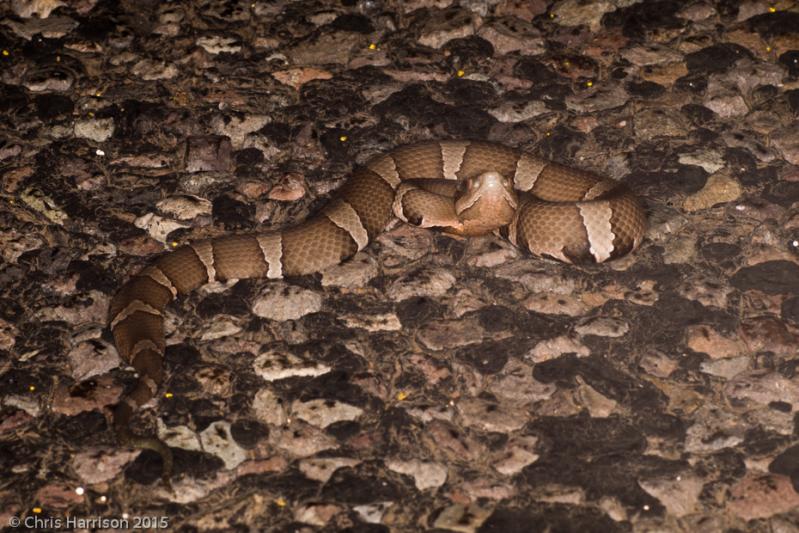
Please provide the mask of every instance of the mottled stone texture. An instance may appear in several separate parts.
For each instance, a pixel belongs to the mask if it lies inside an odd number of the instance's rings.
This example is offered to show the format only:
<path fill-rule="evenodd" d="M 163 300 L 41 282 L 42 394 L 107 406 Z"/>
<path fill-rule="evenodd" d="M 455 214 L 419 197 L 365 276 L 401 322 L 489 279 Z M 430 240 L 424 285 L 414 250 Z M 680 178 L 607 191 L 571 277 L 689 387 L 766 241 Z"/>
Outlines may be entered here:
<path fill-rule="evenodd" d="M 799 181 L 799 9 L 795 2 L 677 1 L 364 0 L 156 2 L 30 1 L 0 2 L 0 437 L 0 524 L 41 511 L 41 517 L 164 516 L 173 530 L 372 531 L 795 531 L 799 520 Z M 498 141 L 622 180 L 646 201 L 651 225 L 645 242 L 634 255 L 605 265 L 580 268 L 523 256 L 499 237 L 460 240 L 405 226 L 393 227 L 346 266 L 280 283 L 258 280 L 211 284 L 167 308 L 166 386 L 135 422 L 140 433 L 158 432 L 175 452 L 174 492 L 161 485 L 159 456 L 119 446 L 109 429 L 110 407 L 136 377 L 120 361 L 104 327 L 108 301 L 125 276 L 149 256 L 190 239 L 297 223 L 319 208 L 356 163 L 403 143 L 424 139 L 465 137 Z"/>

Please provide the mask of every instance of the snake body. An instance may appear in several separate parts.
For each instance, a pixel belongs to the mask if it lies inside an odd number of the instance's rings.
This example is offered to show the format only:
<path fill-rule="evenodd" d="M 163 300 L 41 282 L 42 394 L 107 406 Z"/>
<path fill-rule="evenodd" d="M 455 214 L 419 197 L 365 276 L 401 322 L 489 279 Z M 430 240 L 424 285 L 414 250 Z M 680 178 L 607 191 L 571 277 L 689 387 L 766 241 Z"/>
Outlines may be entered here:
<path fill-rule="evenodd" d="M 313 273 L 350 258 L 382 232 L 394 216 L 422 227 L 441 227 L 450 232 L 471 235 L 497 230 L 518 247 L 537 255 L 572 263 L 601 262 L 627 254 L 639 246 L 646 228 L 646 216 L 640 203 L 623 184 L 588 172 L 560 165 L 503 145 L 481 141 L 450 140 L 424 142 L 403 146 L 376 156 L 356 169 L 334 197 L 316 216 L 288 229 L 263 233 L 224 236 L 192 242 L 162 255 L 132 277 L 120 289 L 109 304 L 109 323 L 119 355 L 139 372 L 136 387 L 121 399 L 114 412 L 114 428 L 121 442 L 155 450 L 163 456 L 165 477 L 171 472 L 171 454 L 165 444 L 156 438 L 136 436 L 129 427 L 134 410 L 154 397 L 163 379 L 162 363 L 165 346 L 163 311 L 169 301 L 208 282 L 257 277 L 279 278 Z"/>

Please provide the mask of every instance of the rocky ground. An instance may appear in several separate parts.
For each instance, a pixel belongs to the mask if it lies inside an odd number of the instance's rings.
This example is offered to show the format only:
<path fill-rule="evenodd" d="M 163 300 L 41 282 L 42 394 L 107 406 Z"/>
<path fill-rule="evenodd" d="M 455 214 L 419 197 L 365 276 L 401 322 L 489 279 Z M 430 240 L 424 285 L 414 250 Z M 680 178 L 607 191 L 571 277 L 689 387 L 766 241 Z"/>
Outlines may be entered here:
<path fill-rule="evenodd" d="M 184 1 L 9 0 L 0 4 L 0 225 L 0 472 L 0 524 L 19 519 L 155 517 L 182 531 L 733 531 L 798 532 L 799 518 L 799 4 L 792 1 L 476 0 Z M 622 180 L 645 200 L 652 225 L 639 252 L 610 264 L 582 268 L 524 256 L 497 237 L 462 240 L 398 225 L 350 262 L 317 275 L 280 282 L 252 280 L 209 286 L 168 307 L 167 381 L 162 397 L 136 419 L 141 432 L 158 430 L 175 451 L 174 493 L 160 484 L 158 455 L 120 447 L 109 429 L 110 407 L 134 380 L 133 370 L 120 362 L 104 323 L 109 298 L 130 272 L 156 253 L 188 239 L 292 224 L 317 209 L 357 162 L 412 140 L 464 137 L 495 140 Z"/>

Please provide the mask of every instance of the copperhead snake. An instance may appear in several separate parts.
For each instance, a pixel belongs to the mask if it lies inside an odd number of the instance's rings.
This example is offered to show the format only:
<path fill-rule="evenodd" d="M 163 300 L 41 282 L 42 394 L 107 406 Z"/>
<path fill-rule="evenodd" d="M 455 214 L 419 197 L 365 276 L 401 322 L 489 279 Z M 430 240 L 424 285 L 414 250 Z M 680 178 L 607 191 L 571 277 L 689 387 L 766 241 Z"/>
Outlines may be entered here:
<path fill-rule="evenodd" d="M 601 262 L 622 256 L 638 247 L 646 230 L 646 215 L 639 201 L 623 184 L 582 170 L 566 167 L 500 144 L 481 141 L 446 140 L 424 142 L 403 146 L 376 156 L 357 169 L 320 213 L 299 224 L 279 231 L 225 236 L 192 242 L 160 256 L 128 280 L 111 300 L 108 319 L 119 355 L 139 373 L 136 387 L 121 399 L 114 410 L 114 429 L 121 443 L 154 450 L 162 456 L 164 481 L 168 484 L 172 469 L 171 451 L 159 438 L 138 436 L 131 431 L 131 420 L 135 410 L 155 396 L 163 379 L 162 363 L 165 346 L 163 310 L 170 300 L 211 281 L 259 277 L 278 278 L 314 273 L 350 258 L 383 231 L 394 216 L 420 227 L 438 228 L 461 235 L 476 235 L 497 231 L 516 246 L 535 254 L 570 263 Z"/>

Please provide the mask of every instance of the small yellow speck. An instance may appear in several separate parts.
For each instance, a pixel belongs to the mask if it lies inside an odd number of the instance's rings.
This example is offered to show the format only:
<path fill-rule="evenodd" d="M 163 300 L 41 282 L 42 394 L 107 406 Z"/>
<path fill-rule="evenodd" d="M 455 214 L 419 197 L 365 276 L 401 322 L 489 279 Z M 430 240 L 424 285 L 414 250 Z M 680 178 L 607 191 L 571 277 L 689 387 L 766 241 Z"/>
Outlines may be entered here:
<path fill-rule="evenodd" d="M 550 19 L 554 19 L 556 16 L 555 14 L 550 12 L 548 15 Z"/>
<path fill-rule="evenodd" d="M 275 504 L 279 507 L 284 507 L 287 505 L 287 501 L 282 497 L 280 497 L 275 500 Z"/>
<path fill-rule="evenodd" d="M 551 136 L 551 132 L 547 131 L 545 134 L 546 138 L 547 137 Z"/>
<path fill-rule="evenodd" d="M 563 62 L 563 66 L 567 68 L 571 66 L 571 64 L 569 60 L 564 60 Z"/>
<path fill-rule="evenodd" d="M 346 142 L 348 140 L 348 136 L 346 135 L 342 135 L 339 137 L 339 141 L 342 142 Z"/>
<path fill-rule="evenodd" d="M 173 248 L 179 247 L 177 246 L 180 244 L 176 241 L 172 241 L 168 244 Z"/>
<path fill-rule="evenodd" d="M 101 97 L 103 93 L 100 91 L 96 91 L 95 93 L 95 97 Z"/>
<path fill-rule="evenodd" d="M 396 394 L 396 399 L 399 401 L 403 401 L 408 398 L 409 394 L 409 393 L 405 391 L 401 391 Z"/>
<path fill-rule="evenodd" d="M 93 117 L 95 116 L 93 112 L 89 112 L 88 115 L 89 117 Z"/>
<path fill-rule="evenodd" d="M 777 11 L 776 7 L 772 6 L 771 5 L 768 9 L 769 12 L 771 13 L 775 13 Z"/>
<path fill-rule="evenodd" d="M 58 55 L 56 57 L 56 62 L 60 63 L 61 59 L 61 57 L 62 56 Z"/>
<path fill-rule="evenodd" d="M 368 47 L 371 50 L 376 50 L 377 48 L 377 47 L 376 43 L 370 43 Z"/>
<path fill-rule="evenodd" d="M 166 399 L 170 399 L 174 397 L 173 393 L 169 392 L 165 392 L 164 396 Z"/>
<path fill-rule="evenodd" d="M 586 82 L 586 87 L 590 87 L 589 88 L 593 86 L 593 81 L 590 81 L 590 80 Z"/>
<path fill-rule="evenodd" d="M 43 511 L 41 507 L 34 507 L 33 509 L 32 507 L 32 512 L 35 514 L 39 514 Z"/>
<path fill-rule="evenodd" d="M 772 47 L 771 46 L 767 46 L 766 49 L 766 51 L 770 53 L 772 51 Z"/>
<path fill-rule="evenodd" d="M 459 69 L 456 74 L 457 74 L 458 77 L 463 77 L 465 75 L 465 71 L 461 69 Z"/>
<path fill-rule="evenodd" d="M 6 57 L 10 56 L 10 52 L 8 50 L 4 49 L 2 51 L 2 55 Z"/>
<path fill-rule="evenodd" d="M 34 385 L 29 385 L 28 388 L 29 392 L 35 392 L 36 390 L 36 386 Z"/>

